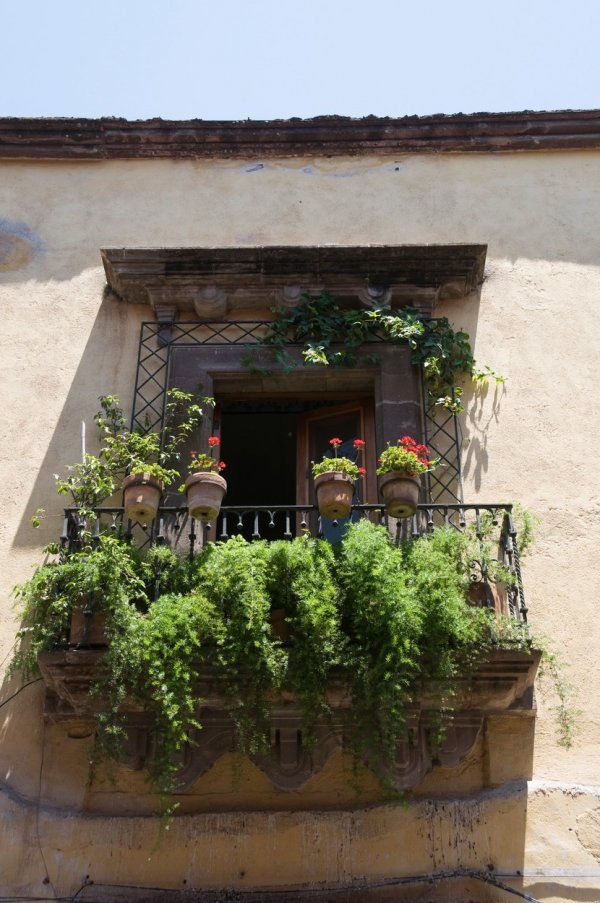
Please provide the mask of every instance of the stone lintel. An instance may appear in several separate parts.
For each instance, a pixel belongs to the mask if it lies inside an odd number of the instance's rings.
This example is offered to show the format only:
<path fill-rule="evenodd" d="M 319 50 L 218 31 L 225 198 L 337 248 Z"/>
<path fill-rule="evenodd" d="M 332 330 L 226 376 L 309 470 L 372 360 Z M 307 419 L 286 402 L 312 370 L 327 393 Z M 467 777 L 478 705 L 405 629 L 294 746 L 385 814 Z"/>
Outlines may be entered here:
<path fill-rule="evenodd" d="M 141 248 L 105 249 L 101 252 L 108 284 L 123 301 L 136 304 L 149 304 L 154 310 L 158 304 L 175 304 L 180 318 L 218 319 L 239 309 L 265 309 L 273 306 L 292 307 L 300 301 L 303 293 L 317 294 L 323 290 L 331 292 L 342 305 L 349 307 L 386 303 L 393 307 L 414 306 L 425 316 L 432 316 L 438 301 L 459 298 L 477 289 L 482 282 L 487 246 L 476 244 L 451 245 L 327 246 L 281 246 L 242 248 Z"/>

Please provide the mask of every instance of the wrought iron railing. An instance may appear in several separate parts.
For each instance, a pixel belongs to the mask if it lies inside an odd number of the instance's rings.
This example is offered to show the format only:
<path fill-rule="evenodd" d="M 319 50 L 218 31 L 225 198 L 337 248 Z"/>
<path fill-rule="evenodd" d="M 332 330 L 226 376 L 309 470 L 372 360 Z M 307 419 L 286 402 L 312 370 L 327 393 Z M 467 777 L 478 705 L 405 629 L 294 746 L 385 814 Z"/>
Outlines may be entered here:
<path fill-rule="evenodd" d="M 181 321 L 166 324 L 158 321 L 145 321 L 141 325 L 131 426 L 145 431 L 153 429 L 160 431 L 164 425 L 166 398 L 172 353 L 179 348 L 236 346 L 246 348 L 249 353 L 265 345 L 273 325 L 271 320 L 254 320 L 250 321 Z M 426 396 L 425 383 L 422 379 L 423 438 L 433 458 L 439 459 L 443 466 L 429 473 L 425 480 L 426 495 L 431 502 L 462 502 L 463 496 L 460 449 L 459 420 L 442 405 L 430 405 Z M 387 343 L 385 335 L 372 332 L 365 340 L 365 346 Z M 290 344 L 286 348 L 299 350 L 302 346 Z"/>
<path fill-rule="evenodd" d="M 122 507 L 105 507 L 94 509 L 94 518 L 83 521 L 77 508 L 66 508 L 60 543 L 62 556 L 82 547 L 82 531 L 86 531 L 86 542 L 95 544 L 103 533 L 111 532 L 141 548 L 151 544 L 168 544 L 193 557 L 208 540 L 224 541 L 239 534 L 249 541 L 280 539 L 288 540 L 306 534 L 325 537 L 332 541 L 342 537 L 347 520 L 338 522 L 321 518 L 314 505 L 262 506 L 224 506 L 215 524 L 203 524 L 189 518 L 185 506 L 163 506 L 152 523 L 143 524 L 124 519 Z M 351 520 L 366 517 L 387 527 L 393 541 L 399 544 L 428 534 L 442 526 L 471 532 L 473 554 L 468 564 L 475 603 L 498 610 L 523 623 L 528 619 L 522 580 L 519 550 L 512 506 L 508 504 L 421 504 L 413 517 L 403 520 L 389 519 L 382 504 L 360 504 L 353 506 Z"/>

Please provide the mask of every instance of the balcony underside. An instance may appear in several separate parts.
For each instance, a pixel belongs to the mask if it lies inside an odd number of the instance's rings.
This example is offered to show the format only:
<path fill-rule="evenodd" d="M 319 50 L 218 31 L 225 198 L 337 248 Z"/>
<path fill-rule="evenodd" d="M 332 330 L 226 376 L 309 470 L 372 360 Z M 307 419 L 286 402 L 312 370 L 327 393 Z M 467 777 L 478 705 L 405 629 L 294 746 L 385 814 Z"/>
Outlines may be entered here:
<path fill-rule="evenodd" d="M 433 755 L 430 748 L 429 735 L 435 723 L 436 686 L 427 686 L 408 709 L 406 738 L 398 744 L 392 773 L 381 774 L 398 790 L 413 789 L 436 764 L 451 768 L 460 764 L 470 752 L 485 726 L 486 718 L 503 713 L 515 718 L 532 718 L 535 714 L 533 685 L 541 653 L 496 649 L 470 680 L 457 684 L 458 698 L 454 716 L 441 745 Z M 277 790 L 290 791 L 300 788 L 321 769 L 333 752 L 343 744 L 344 712 L 350 704 L 345 685 L 332 683 L 328 699 L 334 716 L 317 727 L 315 745 L 309 749 L 302 743 L 302 720 L 300 711 L 291 693 L 273 698 L 270 723 L 270 749 L 251 758 Z M 102 700 L 91 698 L 89 692 L 104 654 L 104 650 L 70 649 L 42 654 L 38 660 L 46 686 L 45 715 L 50 722 L 61 724 L 69 737 L 79 738 L 91 735 L 94 730 L 94 715 L 101 708 Z M 235 749 L 234 731 L 217 678 L 205 670 L 198 685 L 198 719 L 203 727 L 190 733 L 190 743 L 182 753 L 178 782 L 183 793 L 223 755 Z M 137 705 L 132 703 L 124 706 L 128 716 L 128 767 L 142 770 L 151 753 L 151 718 Z M 376 773 L 381 771 L 380 762 L 366 762 Z"/>

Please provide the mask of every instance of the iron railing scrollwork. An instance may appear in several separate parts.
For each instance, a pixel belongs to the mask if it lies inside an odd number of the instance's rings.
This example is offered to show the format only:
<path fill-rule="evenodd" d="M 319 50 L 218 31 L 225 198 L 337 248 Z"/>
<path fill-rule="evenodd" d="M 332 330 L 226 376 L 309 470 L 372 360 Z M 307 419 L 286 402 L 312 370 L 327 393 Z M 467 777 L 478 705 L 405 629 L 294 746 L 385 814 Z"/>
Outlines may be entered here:
<path fill-rule="evenodd" d="M 225 541 L 239 534 L 249 541 L 280 539 L 288 540 L 305 534 L 323 536 L 323 522 L 314 505 L 260 505 L 256 506 L 224 506 L 215 524 L 203 524 L 189 518 L 185 506 L 162 506 L 154 522 L 147 524 L 137 523 L 124 519 L 122 507 L 105 507 L 94 509 L 92 518 L 83 519 L 76 508 L 66 508 L 63 529 L 60 539 L 61 559 L 87 545 L 97 545 L 102 534 L 110 533 L 143 549 L 154 544 L 167 544 L 192 557 L 210 540 Z M 473 553 L 467 564 L 471 584 L 480 590 L 478 602 L 523 623 L 528 622 L 516 529 L 511 504 L 420 504 L 414 516 L 404 520 L 389 519 L 382 504 L 359 504 L 352 507 L 351 519 L 366 517 L 387 527 L 392 540 L 398 544 L 422 537 L 443 526 L 470 533 Z M 346 522 L 328 521 L 341 539 Z"/>

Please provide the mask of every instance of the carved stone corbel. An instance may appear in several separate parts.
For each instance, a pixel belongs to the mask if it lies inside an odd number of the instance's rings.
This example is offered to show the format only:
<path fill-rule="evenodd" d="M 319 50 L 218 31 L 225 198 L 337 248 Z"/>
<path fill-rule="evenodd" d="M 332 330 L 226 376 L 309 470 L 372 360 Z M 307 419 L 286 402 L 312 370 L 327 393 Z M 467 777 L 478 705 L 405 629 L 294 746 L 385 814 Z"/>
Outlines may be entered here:
<path fill-rule="evenodd" d="M 389 781 L 396 790 L 403 790 L 410 789 L 418 784 L 432 767 L 432 761 L 429 749 L 426 725 L 419 710 L 415 709 L 407 717 L 405 738 L 397 743 L 394 759 L 391 768 L 385 763 L 381 761 L 374 761 L 368 755 L 365 764 L 377 774 Z"/>
<path fill-rule="evenodd" d="M 206 286 L 197 290 L 196 296 L 194 300 L 194 309 L 198 317 L 202 320 L 217 320 L 222 318 L 227 313 L 228 307 L 228 295 L 226 291 L 216 286 Z"/>
<path fill-rule="evenodd" d="M 286 309 L 290 309 L 296 307 L 300 301 L 302 296 L 306 289 L 299 285 L 288 285 L 274 290 L 273 295 L 276 306 Z"/>
<path fill-rule="evenodd" d="M 340 739 L 332 728 L 324 725 L 317 727 L 314 746 L 309 750 L 303 742 L 302 722 L 301 713 L 297 712 L 288 714 L 274 714 L 271 719 L 270 736 L 270 751 L 252 756 L 252 761 L 264 772 L 275 787 L 281 790 L 288 791 L 297 789 L 321 769 L 331 754 L 340 744 Z"/>
<path fill-rule="evenodd" d="M 392 296 L 392 292 L 390 288 L 385 286 L 365 285 L 358 290 L 358 297 L 363 306 L 371 308 L 377 306 L 387 306 L 391 304 Z"/>
<path fill-rule="evenodd" d="M 473 747 L 481 731 L 483 724 L 483 715 L 478 712 L 458 712 L 454 715 L 451 725 L 446 729 L 442 743 L 436 752 L 436 760 L 445 767 L 455 767 L 463 760 Z"/>
<path fill-rule="evenodd" d="M 191 787 L 196 780 L 210 769 L 222 755 L 235 750 L 234 727 L 233 723 L 225 712 L 213 711 L 203 711 L 201 715 L 202 729 L 194 728 L 190 731 L 190 742 L 182 749 L 177 777 L 178 786 L 183 790 Z"/>
<path fill-rule="evenodd" d="M 163 346 L 169 343 L 172 339 L 173 332 L 172 328 L 177 314 L 177 309 L 176 305 L 170 304 L 160 304 L 153 305 L 156 319 L 160 325 L 160 328 L 157 335 L 158 344 Z"/>

